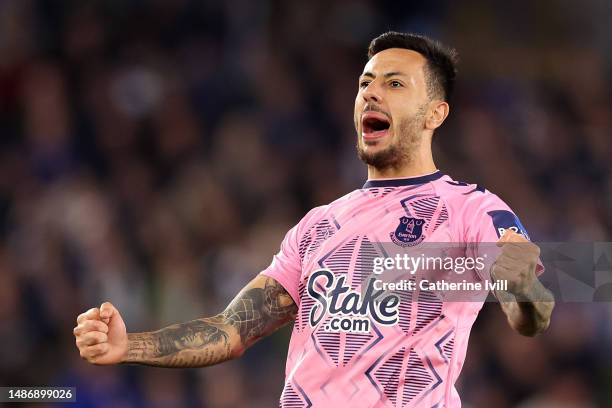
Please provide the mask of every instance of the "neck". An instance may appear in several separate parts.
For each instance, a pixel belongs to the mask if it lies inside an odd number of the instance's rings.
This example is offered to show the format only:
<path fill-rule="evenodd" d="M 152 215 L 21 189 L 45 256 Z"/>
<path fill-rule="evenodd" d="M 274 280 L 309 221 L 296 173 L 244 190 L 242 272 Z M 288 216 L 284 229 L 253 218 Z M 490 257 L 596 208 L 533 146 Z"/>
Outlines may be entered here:
<path fill-rule="evenodd" d="M 429 174 L 435 172 L 437 168 L 430 153 L 429 155 L 424 155 L 420 157 L 413 157 L 410 162 L 396 168 L 379 169 L 372 166 L 368 165 L 368 179 L 371 180 L 386 178 L 395 178 L 414 177 Z"/>

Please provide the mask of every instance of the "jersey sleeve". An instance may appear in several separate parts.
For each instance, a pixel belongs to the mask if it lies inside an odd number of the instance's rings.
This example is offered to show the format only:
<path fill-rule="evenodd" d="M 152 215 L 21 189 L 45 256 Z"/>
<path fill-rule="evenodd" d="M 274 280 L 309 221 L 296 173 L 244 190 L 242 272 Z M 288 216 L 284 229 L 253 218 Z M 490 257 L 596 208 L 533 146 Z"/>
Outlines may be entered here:
<path fill-rule="evenodd" d="M 292 298 L 297 306 L 300 300 L 298 293 L 298 289 L 302 273 L 302 260 L 299 249 L 299 244 L 309 225 L 316 222 L 318 215 L 324 206 L 314 208 L 300 220 L 300 222 L 288 231 L 281 244 L 279 252 L 274 256 L 270 265 L 260 273 L 274 279 L 282 285 Z"/>
<path fill-rule="evenodd" d="M 484 257 L 485 268 L 477 272 L 482 279 L 490 279 L 490 268 L 502 249 L 496 246 L 496 242 L 509 230 L 522 235 L 530 241 L 530 238 L 527 231 L 517 216 L 503 200 L 488 191 L 481 192 L 474 192 L 473 201 L 464 215 L 465 227 L 465 241 L 473 244 L 476 256 Z M 544 271 L 544 267 L 540 259 L 538 263 L 535 274 L 539 275 Z M 475 195 L 480 193 L 480 197 Z"/>
<path fill-rule="evenodd" d="M 281 284 L 293 299 L 295 304 L 299 306 L 298 285 L 300 280 L 302 268 L 298 250 L 298 230 L 300 225 L 299 223 L 287 232 L 281 244 L 279 252 L 274 256 L 270 265 L 260 273 L 271 278 L 272 278 Z"/>

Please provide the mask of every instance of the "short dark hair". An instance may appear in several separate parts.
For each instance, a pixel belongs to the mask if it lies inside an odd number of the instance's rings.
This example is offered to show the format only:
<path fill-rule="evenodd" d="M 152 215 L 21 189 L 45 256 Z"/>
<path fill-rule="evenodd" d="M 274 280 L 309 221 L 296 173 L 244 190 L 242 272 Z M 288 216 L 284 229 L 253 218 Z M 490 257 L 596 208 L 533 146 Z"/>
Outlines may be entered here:
<path fill-rule="evenodd" d="M 404 33 L 389 31 L 373 39 L 370 43 L 368 49 L 368 59 L 370 59 L 379 52 L 392 48 L 401 48 L 416 51 L 425 57 L 427 61 L 425 77 L 429 97 L 440 97 L 447 102 L 452 95 L 457 71 L 456 66 L 458 62 L 458 54 L 455 49 L 448 47 L 437 41 L 423 35 L 408 33 Z"/>

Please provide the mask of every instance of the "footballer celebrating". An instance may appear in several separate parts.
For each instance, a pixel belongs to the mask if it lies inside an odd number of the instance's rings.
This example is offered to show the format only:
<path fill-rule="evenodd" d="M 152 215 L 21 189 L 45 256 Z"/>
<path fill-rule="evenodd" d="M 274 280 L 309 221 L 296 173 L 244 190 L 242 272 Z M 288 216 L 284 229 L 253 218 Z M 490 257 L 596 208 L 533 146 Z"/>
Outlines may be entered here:
<path fill-rule="evenodd" d="M 420 287 L 410 291 L 387 291 L 374 289 L 372 259 L 385 255 L 385 244 L 404 250 L 432 243 L 464 244 L 464 253 L 474 249 L 472 244 L 494 243 L 498 251 L 482 271 L 471 271 L 474 279 L 506 282 L 495 294 L 513 330 L 530 337 L 547 329 L 554 304 L 553 296 L 539 283 L 539 251 L 513 212 L 500 198 L 479 186 L 456 181 L 436 168 L 431 147 L 433 134 L 449 114 L 449 100 L 456 76 L 456 52 L 421 35 L 388 32 L 372 40 L 368 50 L 368 61 L 359 80 L 354 112 L 358 155 L 368 168 L 368 179 L 362 187 L 324 206 L 312 209 L 286 235 L 270 266 L 248 283 L 221 314 L 173 325 L 153 332 L 128 333 L 119 311 L 109 302 L 79 315 L 74 332 L 80 355 L 90 363 L 101 365 L 127 363 L 166 367 L 203 367 L 240 357 L 255 341 L 294 321 L 286 366 L 286 377 L 280 407 L 341 407 L 351 405 L 362 407 L 458 407 L 462 404 L 454 385 L 463 366 L 471 328 L 484 301 L 450 301 Z M 418 273 L 427 278 L 427 269 Z"/>

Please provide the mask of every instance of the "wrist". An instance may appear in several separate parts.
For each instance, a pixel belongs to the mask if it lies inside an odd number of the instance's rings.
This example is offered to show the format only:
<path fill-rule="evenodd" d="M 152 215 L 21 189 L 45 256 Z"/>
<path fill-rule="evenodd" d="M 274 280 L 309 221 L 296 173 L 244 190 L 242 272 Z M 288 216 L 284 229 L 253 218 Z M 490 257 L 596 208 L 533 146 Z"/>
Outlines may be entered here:
<path fill-rule="evenodd" d="M 120 363 L 124 364 L 137 363 L 142 362 L 144 355 L 147 333 L 127 333 L 127 343 L 122 357 Z"/>
<path fill-rule="evenodd" d="M 534 301 L 534 294 L 536 293 L 538 284 L 539 283 L 537 279 L 531 279 L 527 281 L 513 287 L 508 291 L 513 294 L 518 302 L 530 302 Z"/>

